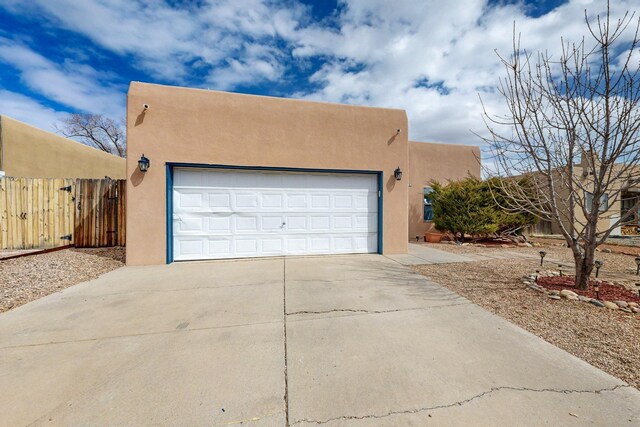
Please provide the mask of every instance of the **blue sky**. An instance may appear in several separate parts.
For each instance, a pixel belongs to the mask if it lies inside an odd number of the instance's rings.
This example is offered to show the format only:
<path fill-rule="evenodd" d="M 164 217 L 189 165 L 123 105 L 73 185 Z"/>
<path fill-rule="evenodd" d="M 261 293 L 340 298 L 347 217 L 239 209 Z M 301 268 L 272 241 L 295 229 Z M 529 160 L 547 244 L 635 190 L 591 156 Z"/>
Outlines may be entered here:
<path fill-rule="evenodd" d="M 470 132 L 483 130 L 478 94 L 492 111 L 501 112 L 502 105 L 495 89 L 502 71 L 494 50 L 508 54 L 514 21 L 528 49 L 558 49 L 561 36 L 578 41 L 585 33 L 584 8 L 593 14 L 605 11 L 606 2 L 585 0 L 520 2 L 512 1 L 450 0 L 446 1 L 366 0 L 313 1 L 309 0 L 146 0 L 0 0 L 0 112 L 51 131 L 53 124 L 73 112 L 104 114 L 115 119 L 124 118 L 127 86 L 131 80 L 256 94 L 406 109 L 409 115 L 411 139 L 479 145 L 479 139 Z M 638 1 L 614 1 L 614 15 L 639 8 Z"/>

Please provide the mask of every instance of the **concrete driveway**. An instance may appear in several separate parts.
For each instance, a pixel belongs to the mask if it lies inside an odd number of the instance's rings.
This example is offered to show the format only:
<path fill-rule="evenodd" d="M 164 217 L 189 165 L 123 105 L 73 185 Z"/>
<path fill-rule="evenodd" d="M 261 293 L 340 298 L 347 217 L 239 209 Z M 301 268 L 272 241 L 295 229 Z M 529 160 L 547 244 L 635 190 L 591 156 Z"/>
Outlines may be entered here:
<path fill-rule="evenodd" d="M 537 425 L 638 425 L 640 421 L 640 393 L 635 389 L 412 272 L 397 261 L 377 255 L 346 256 L 187 263 L 150 267 L 127 267 L 0 315 L 0 425 L 203 425 L 308 426 Z"/>

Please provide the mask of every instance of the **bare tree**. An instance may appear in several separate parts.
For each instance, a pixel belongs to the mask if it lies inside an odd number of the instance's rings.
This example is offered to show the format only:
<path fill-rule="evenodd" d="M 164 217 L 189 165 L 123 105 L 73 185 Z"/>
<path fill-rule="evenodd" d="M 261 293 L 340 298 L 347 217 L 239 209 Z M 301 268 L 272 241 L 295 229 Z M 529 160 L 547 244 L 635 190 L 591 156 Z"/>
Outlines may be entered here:
<path fill-rule="evenodd" d="M 484 108 L 484 118 L 489 134 L 483 138 L 489 146 L 492 159 L 489 173 L 501 178 L 495 181 L 508 196 L 504 208 L 517 211 L 524 210 L 556 225 L 573 252 L 577 288 L 586 290 L 594 264 L 596 248 L 639 210 L 640 198 L 634 196 L 632 206 L 626 201 L 627 211 L 620 210 L 620 202 L 630 194 L 629 189 L 640 189 L 640 53 L 638 47 L 639 19 L 627 12 L 621 19 L 612 19 L 608 3 L 606 16 L 589 17 L 585 10 L 585 20 L 590 36 L 578 43 L 566 43 L 563 39 L 561 54 L 555 59 L 547 52 L 530 53 L 520 47 L 520 36 L 514 31 L 512 55 L 507 58 L 498 54 L 506 70 L 506 77 L 501 79 L 498 87 L 509 113 L 502 115 L 490 115 Z"/>
<path fill-rule="evenodd" d="M 82 114 L 72 114 L 62 121 L 62 125 L 55 127 L 57 132 L 69 138 L 74 138 L 85 144 L 106 152 L 112 154 L 122 157 L 126 157 L 126 133 L 123 125 L 120 125 L 111 119 L 102 115 Z"/>

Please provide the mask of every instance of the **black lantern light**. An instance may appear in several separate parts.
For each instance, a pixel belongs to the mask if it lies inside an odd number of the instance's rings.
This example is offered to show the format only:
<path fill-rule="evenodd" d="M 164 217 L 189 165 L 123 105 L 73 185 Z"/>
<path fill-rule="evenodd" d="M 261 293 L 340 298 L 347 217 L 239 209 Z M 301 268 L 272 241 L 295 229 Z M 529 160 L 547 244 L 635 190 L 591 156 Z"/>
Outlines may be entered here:
<path fill-rule="evenodd" d="M 539 253 L 541 259 L 540 263 L 541 267 L 543 264 L 543 260 L 547 253 L 547 252 L 543 250 L 542 249 Z"/>
<path fill-rule="evenodd" d="M 144 173 L 145 172 L 149 169 L 150 165 L 150 160 L 142 154 L 141 158 L 138 161 L 139 170 Z"/>
<path fill-rule="evenodd" d="M 558 264 L 559 272 L 559 276 L 562 277 L 563 277 L 563 273 L 562 266 L 563 268 L 562 264 Z"/>
<path fill-rule="evenodd" d="M 636 275 L 640 275 L 640 257 L 636 257 L 635 260 L 635 264 L 636 262 L 637 268 Z"/>
<path fill-rule="evenodd" d="M 594 284 L 594 290 L 596 295 L 596 299 L 598 300 L 600 299 L 599 292 L 599 281 L 596 281 Z"/>
<path fill-rule="evenodd" d="M 594 265 L 596 269 L 596 278 L 598 278 L 600 268 L 604 265 L 603 261 L 597 260 L 594 263 Z"/>
<path fill-rule="evenodd" d="M 638 294 L 640 297 L 640 283 L 636 283 L 635 285 L 638 289 Z"/>
<path fill-rule="evenodd" d="M 394 171 L 394 176 L 397 181 L 400 181 L 402 178 L 403 173 L 400 168 L 399 165 Z"/>

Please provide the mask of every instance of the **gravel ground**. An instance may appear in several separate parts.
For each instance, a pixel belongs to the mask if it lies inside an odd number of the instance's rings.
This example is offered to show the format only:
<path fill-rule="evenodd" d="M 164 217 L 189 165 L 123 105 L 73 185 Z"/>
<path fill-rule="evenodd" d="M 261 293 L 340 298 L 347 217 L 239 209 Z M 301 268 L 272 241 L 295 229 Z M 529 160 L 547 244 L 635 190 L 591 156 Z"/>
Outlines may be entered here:
<path fill-rule="evenodd" d="M 565 264 L 573 264 L 573 256 L 571 251 L 560 243 L 549 244 L 545 243 L 536 243 L 536 247 L 511 247 L 507 248 L 493 247 L 481 247 L 475 245 L 463 246 L 448 244 L 424 244 L 437 249 L 460 254 L 478 254 L 499 255 L 505 251 L 525 253 L 536 257 L 537 261 L 528 262 L 530 269 L 527 273 L 532 273 L 536 270 L 541 268 L 539 264 L 539 251 L 543 250 L 547 252 L 543 269 L 558 269 L 557 265 L 551 261 L 559 261 Z M 601 268 L 599 277 L 605 280 L 610 280 L 625 286 L 631 290 L 637 290 L 635 283 L 640 282 L 640 277 L 635 275 L 637 268 L 634 255 L 617 253 L 597 252 L 596 259 L 604 262 L 604 266 Z M 569 274 L 573 274 L 572 267 L 562 269 Z"/>
<path fill-rule="evenodd" d="M 462 269 L 460 264 L 440 264 L 416 266 L 415 269 L 432 280 L 441 284 L 485 308 L 597 367 L 627 382 L 640 389 L 640 316 L 596 307 L 582 302 L 562 300 L 558 301 L 525 287 L 520 278 L 536 268 L 529 259 L 506 259 L 465 263 Z M 513 250 L 536 253 L 543 248 L 554 258 L 571 260 L 567 248 L 554 247 L 498 249 L 442 245 L 432 245 L 438 249 L 459 253 L 496 253 Z M 601 254 L 605 264 L 626 270 L 629 260 L 618 254 Z"/>
<path fill-rule="evenodd" d="M 96 278 L 102 274 L 124 266 L 125 256 L 125 249 L 121 247 L 108 248 L 69 249 L 48 253 L 0 261 L 0 312 L 6 311 L 73 285 Z"/>
<path fill-rule="evenodd" d="M 599 246 L 600 249 L 608 249 L 614 252 L 632 254 L 636 256 L 640 255 L 640 237 L 633 237 L 635 238 L 615 239 L 611 238 L 606 241 L 608 242 Z M 539 242 L 547 244 L 557 244 L 561 245 L 564 244 L 564 238 L 558 238 L 530 237 L 529 240 L 533 242 Z"/>

